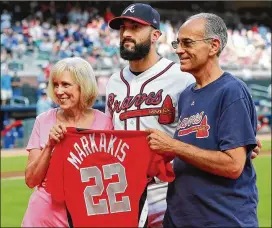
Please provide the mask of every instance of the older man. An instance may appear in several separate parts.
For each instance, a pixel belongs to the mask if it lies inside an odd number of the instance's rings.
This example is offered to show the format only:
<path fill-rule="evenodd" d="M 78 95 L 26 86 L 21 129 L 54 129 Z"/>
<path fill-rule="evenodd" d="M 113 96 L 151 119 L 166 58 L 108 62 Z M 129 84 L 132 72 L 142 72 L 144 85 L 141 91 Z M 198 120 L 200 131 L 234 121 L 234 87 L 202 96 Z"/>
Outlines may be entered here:
<path fill-rule="evenodd" d="M 227 27 L 221 18 L 213 14 L 201 13 L 191 17 L 180 27 L 177 40 L 172 43 L 180 60 L 181 70 L 192 74 L 196 78 L 196 83 L 192 84 L 181 93 L 178 104 L 179 110 L 179 123 L 173 139 L 164 133 L 154 129 L 149 129 L 150 135 L 148 136 L 150 147 L 160 153 L 175 153 L 174 168 L 176 179 L 169 186 L 167 196 L 167 209 L 164 219 L 164 227 L 258 227 L 257 211 L 258 195 L 256 184 L 256 175 L 250 158 L 253 150 L 257 143 L 255 138 L 257 123 L 255 107 L 249 92 L 245 84 L 231 74 L 222 70 L 219 65 L 219 56 L 227 42 Z"/>

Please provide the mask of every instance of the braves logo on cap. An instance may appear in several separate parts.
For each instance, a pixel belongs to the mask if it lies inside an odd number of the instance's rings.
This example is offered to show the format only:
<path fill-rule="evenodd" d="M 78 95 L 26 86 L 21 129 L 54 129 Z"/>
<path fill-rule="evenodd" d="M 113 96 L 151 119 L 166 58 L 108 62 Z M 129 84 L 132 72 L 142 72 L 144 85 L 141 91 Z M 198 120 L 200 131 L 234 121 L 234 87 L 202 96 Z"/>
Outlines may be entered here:
<path fill-rule="evenodd" d="M 136 12 L 135 11 L 134 7 L 135 9 L 135 5 L 133 5 L 129 6 L 127 9 L 126 8 L 122 14 L 125 14 L 129 11 L 132 13 Z"/>
<path fill-rule="evenodd" d="M 141 3 L 136 3 L 127 7 L 123 12 L 121 16 L 113 18 L 109 23 L 110 28 L 114 29 L 119 30 L 121 25 L 123 25 L 124 20 L 132 20 L 144 25 L 150 25 L 159 30 L 160 28 L 160 16 L 158 12 L 149 5 Z"/>

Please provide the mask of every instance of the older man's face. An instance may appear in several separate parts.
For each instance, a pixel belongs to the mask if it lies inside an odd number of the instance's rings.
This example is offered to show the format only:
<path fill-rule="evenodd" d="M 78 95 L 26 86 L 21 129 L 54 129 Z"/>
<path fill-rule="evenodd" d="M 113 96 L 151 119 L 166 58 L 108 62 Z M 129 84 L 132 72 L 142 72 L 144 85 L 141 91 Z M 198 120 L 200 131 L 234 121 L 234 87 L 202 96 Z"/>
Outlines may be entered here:
<path fill-rule="evenodd" d="M 204 42 L 209 40 L 204 36 L 205 20 L 201 19 L 196 19 L 194 20 L 190 20 L 186 22 L 180 27 L 177 40 L 179 43 L 176 52 L 180 60 L 181 68 L 182 71 L 192 73 L 196 72 L 204 66 L 207 61 L 209 56 L 210 47 L 209 42 Z"/>

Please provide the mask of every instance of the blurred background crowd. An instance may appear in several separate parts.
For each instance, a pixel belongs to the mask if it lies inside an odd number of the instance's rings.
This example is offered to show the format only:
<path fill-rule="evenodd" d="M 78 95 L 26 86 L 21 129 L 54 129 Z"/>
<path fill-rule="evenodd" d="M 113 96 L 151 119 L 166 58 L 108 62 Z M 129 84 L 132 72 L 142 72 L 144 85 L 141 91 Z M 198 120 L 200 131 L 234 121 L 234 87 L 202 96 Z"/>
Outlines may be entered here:
<path fill-rule="evenodd" d="M 80 56 L 85 58 L 92 63 L 93 67 L 109 67 L 122 65 L 122 61 L 119 57 L 119 36 L 117 31 L 111 31 L 108 27 L 108 22 L 114 15 L 110 7 L 100 10 L 88 2 L 34 2 L 28 2 L 12 4 L 12 8 L 10 7 L 2 8 L 1 21 L 1 62 L 7 62 L 13 59 L 25 59 L 25 57 L 32 57 L 46 59 L 53 62 L 61 58 L 73 56 Z M 271 69 L 271 31 L 265 19 L 268 15 L 264 12 L 260 15 L 258 20 L 252 21 L 252 16 L 249 11 L 240 15 L 236 12 L 226 11 L 222 13 L 217 12 L 217 8 L 208 10 L 218 14 L 224 19 L 229 29 L 229 41 L 221 59 L 223 65 L 227 67 L 244 67 L 258 69 Z M 194 13 L 204 11 L 197 3 L 193 3 L 190 9 L 179 11 L 170 11 L 170 16 L 167 10 L 159 10 L 162 15 L 161 29 L 163 34 L 158 45 L 158 52 L 162 55 L 170 58 L 173 54 L 173 50 L 170 43 L 175 39 L 178 28 L 186 18 Z M 30 10 L 26 15 L 24 9 Z"/>
<path fill-rule="evenodd" d="M 115 16 L 121 14 L 120 10 L 124 8 L 132 2 L 70 2 L 66 1 L 60 2 L 44 2 L 40 1 L 20 2 L 7 2 L 0 3 L 1 17 L 1 102 L 2 106 L 1 115 L 2 121 L 1 130 L 5 137 L 14 121 L 28 121 L 27 114 L 21 118 L 11 113 L 24 110 L 29 113 L 34 110 L 36 115 L 54 106 L 46 93 L 47 82 L 52 64 L 65 57 L 79 56 L 85 58 L 92 65 L 96 72 L 100 95 L 97 101 L 103 111 L 105 98 L 105 86 L 110 75 L 127 64 L 119 55 L 119 32 L 108 28 L 108 21 Z M 258 7 L 249 7 L 250 2 L 243 7 L 230 8 L 226 2 L 168 2 L 167 7 L 159 2 L 147 2 L 157 9 L 161 15 L 161 27 L 162 35 L 158 43 L 157 50 L 160 55 L 176 61 L 176 56 L 171 46 L 171 42 L 176 39 L 177 30 L 187 17 L 197 12 L 210 12 L 215 13 L 222 17 L 227 24 L 229 37 L 227 45 L 221 55 L 220 62 L 224 70 L 232 72 L 246 81 L 252 91 L 258 109 L 261 123 L 271 127 L 271 31 L 272 20 L 269 13 L 271 9 L 265 5 Z"/>

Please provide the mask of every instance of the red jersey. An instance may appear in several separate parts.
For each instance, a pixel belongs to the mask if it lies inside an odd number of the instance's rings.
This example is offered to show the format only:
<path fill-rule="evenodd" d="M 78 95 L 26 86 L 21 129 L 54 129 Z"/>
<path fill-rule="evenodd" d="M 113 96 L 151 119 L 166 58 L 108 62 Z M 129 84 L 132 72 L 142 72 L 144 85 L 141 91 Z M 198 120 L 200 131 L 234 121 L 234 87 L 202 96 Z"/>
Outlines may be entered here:
<path fill-rule="evenodd" d="M 148 182 L 148 177 L 157 177 L 163 181 L 170 182 L 174 180 L 174 173 L 170 161 L 174 158 L 158 155 L 149 148 L 146 138 L 148 134 L 142 131 L 122 131 L 78 130 L 74 128 L 67 128 L 67 132 L 63 140 L 55 146 L 51 160 L 47 176 L 46 188 L 56 202 L 65 202 L 72 219 L 73 226 L 89 226 L 133 227 L 144 226 L 146 223 L 148 210 L 146 199 L 140 198 L 146 193 L 146 189 Z M 143 206 L 139 202 L 144 202 Z"/>

